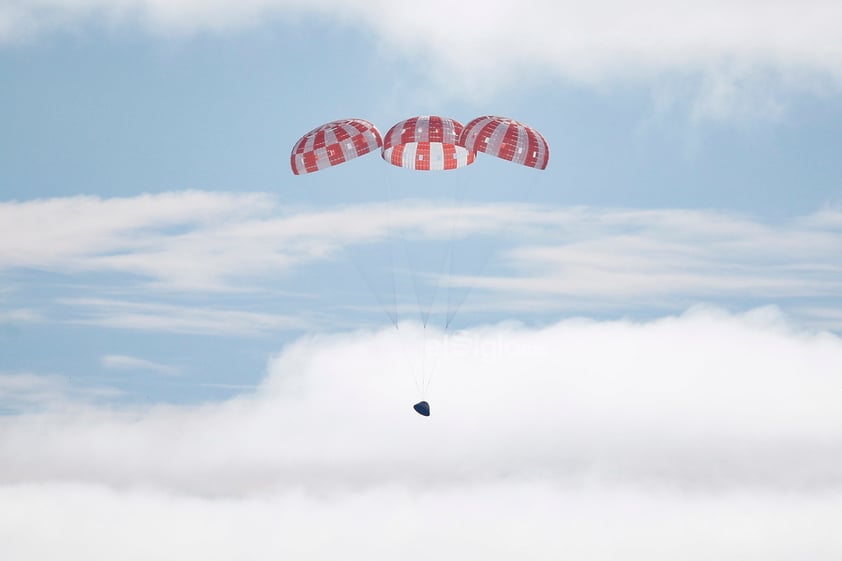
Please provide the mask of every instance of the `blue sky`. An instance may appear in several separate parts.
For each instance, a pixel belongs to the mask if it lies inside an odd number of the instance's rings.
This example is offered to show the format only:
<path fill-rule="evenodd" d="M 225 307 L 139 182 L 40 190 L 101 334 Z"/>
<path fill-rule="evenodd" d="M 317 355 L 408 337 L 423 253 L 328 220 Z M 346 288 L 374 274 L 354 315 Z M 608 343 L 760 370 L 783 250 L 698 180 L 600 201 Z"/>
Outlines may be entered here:
<path fill-rule="evenodd" d="M 322 558 L 353 547 L 365 558 L 395 554 L 408 544 L 443 553 L 471 551 L 479 536 L 494 535 L 485 558 L 527 551 L 537 560 L 576 550 L 584 559 L 673 558 L 702 542 L 699 558 L 783 558 L 839 555 L 842 546 L 826 524 L 842 511 L 837 465 L 840 420 L 835 404 L 842 361 L 842 171 L 842 9 L 829 2 L 704 2 L 678 8 L 660 0 L 629 4 L 607 0 L 582 6 L 567 2 L 395 4 L 258 0 L 242 3 L 136 0 L 0 1 L 0 458 L 0 540 L 15 559 L 44 559 L 61 549 L 63 558 L 111 559 L 119 544 L 89 534 L 95 526 L 133 537 L 140 527 L 160 545 L 132 553 L 137 558 L 227 558 L 225 552 Z M 474 165 L 454 172 L 418 174 L 391 167 L 374 154 L 316 174 L 294 177 L 288 151 L 302 134 L 327 121 L 351 116 L 371 120 L 384 132 L 398 120 L 429 113 L 466 121 L 492 113 L 529 123 L 546 136 L 552 153 L 547 171 L 528 170 L 481 154 Z M 185 530 L 180 538 L 157 521 L 166 503 Z M 434 405 L 431 419 L 418 419 L 408 405 L 423 395 Z M 88 520 L 59 529 L 53 523 L 85 505 Z M 664 539 L 659 531 L 677 513 L 686 523 Z M 375 548 L 367 546 L 385 523 L 394 531 Z M 655 551 L 633 536 L 657 536 L 664 547 Z M 230 529 L 203 543 L 199 537 L 216 527 Z M 335 540 L 312 545 L 325 526 Z"/>

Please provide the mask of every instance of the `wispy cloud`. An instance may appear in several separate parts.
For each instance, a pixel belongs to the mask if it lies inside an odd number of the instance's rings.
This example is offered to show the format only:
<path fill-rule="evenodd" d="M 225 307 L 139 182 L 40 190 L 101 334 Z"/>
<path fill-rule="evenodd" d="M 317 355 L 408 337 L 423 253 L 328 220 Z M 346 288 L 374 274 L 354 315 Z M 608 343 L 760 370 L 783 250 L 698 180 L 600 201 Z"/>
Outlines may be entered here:
<path fill-rule="evenodd" d="M 74 383 L 68 376 L 35 374 L 27 372 L 0 372 L 0 413 L 12 413 L 60 409 L 69 404 L 80 404 L 91 403 L 104 398 L 112 398 L 121 394 L 114 388 L 96 387 Z"/>
<path fill-rule="evenodd" d="M 123 264 L 122 268 L 108 264 L 110 260 L 120 260 L 120 255 L 136 256 L 150 254 L 155 256 L 159 274 L 164 275 L 170 266 L 174 269 L 169 278 L 179 279 L 179 273 L 190 275 L 190 254 L 180 253 L 181 262 L 171 262 L 160 250 L 160 244 L 178 244 L 182 237 L 170 229 L 184 228 L 189 231 L 210 229 L 230 221 L 242 221 L 246 216 L 253 220 L 270 212 L 275 208 L 275 200 L 260 194 L 234 195 L 192 191 L 122 198 L 102 199 L 98 197 L 82 196 L 20 202 L 3 202 L 0 207 L 0 270 L 12 267 L 25 267 L 73 272 L 89 270 L 133 270 L 132 263 Z M 134 272 L 144 273 L 143 267 L 134 266 Z"/>
<path fill-rule="evenodd" d="M 660 303 L 673 310 L 697 301 L 737 298 L 771 301 L 801 298 L 835 298 L 842 290 L 842 212 L 831 208 L 774 224 L 726 212 L 673 209 L 656 210 L 573 208 L 512 204 L 464 204 L 406 201 L 321 208 L 285 208 L 268 195 L 236 195 L 189 192 L 121 199 L 75 198 L 0 204 L 0 269 L 37 268 L 65 273 L 92 272 L 126 272 L 152 289 L 192 291 L 241 290 L 271 284 L 274 290 L 296 290 L 291 274 L 313 265 L 330 266 L 336 275 L 356 274 L 342 257 L 362 250 L 383 256 L 378 265 L 396 267 L 388 258 L 393 240 L 404 239 L 420 249 L 427 243 L 443 252 L 434 267 L 422 263 L 413 271 L 415 283 L 473 289 L 469 306 L 500 309 L 558 306 L 586 309 Z M 61 302 L 89 309 L 78 321 L 116 327 L 198 333 L 245 331 L 252 333 L 300 327 L 307 319 L 237 310 L 191 308 L 180 305 L 84 298 Z M 454 266 L 442 277 L 441 263 L 452 248 Z M 19 320 L 35 318 L 22 307 L 13 313 Z"/>
<path fill-rule="evenodd" d="M 842 81 L 842 40 L 836 22 L 842 20 L 842 7 L 836 2 L 820 0 L 761 2 L 749 0 L 677 3 L 666 0 L 645 0 L 631 4 L 618 0 L 603 0 L 588 3 L 548 0 L 527 0 L 518 4 L 472 1 L 460 2 L 458 6 L 443 0 L 432 0 L 421 6 L 382 1 L 364 2 L 276 0 L 253 0 L 235 3 L 143 0 L 41 0 L 0 4 L 0 42 L 58 29 L 77 28 L 93 21 L 105 25 L 135 24 L 168 36 L 249 29 L 267 22 L 301 22 L 306 17 L 355 26 L 380 38 L 382 54 L 401 60 L 422 58 L 416 69 L 436 90 L 476 99 L 525 80 L 554 78 L 601 87 L 604 83 L 677 82 L 684 85 L 672 89 L 677 95 L 684 95 L 688 82 L 695 113 L 723 117 L 750 114 L 777 114 L 780 110 L 779 93 L 789 91 L 839 91 Z"/>
<path fill-rule="evenodd" d="M 30 323 L 37 322 L 42 320 L 42 315 L 38 312 L 34 310 L 26 308 L 16 308 L 14 309 L 0 309 L 0 324 L 5 323 Z"/>
<path fill-rule="evenodd" d="M 126 355 L 106 355 L 101 357 L 101 363 L 105 368 L 118 370 L 141 371 L 149 371 L 163 374 L 172 375 L 178 373 L 178 369 L 172 366 L 140 358 Z"/>
<path fill-rule="evenodd" d="M 0 324 L 34 323 L 42 320 L 42 314 L 38 311 L 32 308 L 22 307 L 14 305 L 15 288 L 9 284 L 5 284 L 0 287 Z"/>
<path fill-rule="evenodd" d="M 283 330 L 300 330 L 313 324 L 306 318 L 219 308 L 182 305 L 164 304 L 89 298 L 59 299 L 60 304 L 79 309 L 79 313 L 72 319 L 68 320 L 72 323 L 123 329 L 187 334 L 253 336 Z M 126 357 L 118 357 L 123 359 L 122 366 L 127 367 Z M 119 363 L 111 360 L 111 368 Z"/>
<path fill-rule="evenodd" d="M 599 301 L 613 307 L 619 301 L 640 301 L 737 297 L 774 300 L 779 298 L 834 297 L 842 293 L 842 234 L 833 226 L 835 213 L 825 211 L 818 215 L 775 225 L 765 224 L 746 217 L 717 212 L 673 210 L 653 211 L 577 209 L 558 217 L 559 232 L 534 245 L 525 244 L 508 252 L 504 259 L 512 276 L 485 275 L 451 280 L 456 284 L 511 292 L 513 296 L 552 294 L 559 305 L 569 306 L 573 301 L 590 307 Z"/>
<path fill-rule="evenodd" d="M 109 199 L 84 197 L 0 203 L 0 269 L 24 267 L 70 272 L 91 271 L 114 271 L 140 275 L 168 288 L 217 290 L 234 288 L 238 279 L 287 271 L 313 261 L 335 257 L 341 249 L 351 245 L 384 241 L 395 229 L 416 230 L 426 237 L 441 238 L 450 234 L 452 220 L 442 220 L 460 212 L 457 208 L 424 203 L 408 203 L 404 205 L 373 204 L 317 209 L 284 209 L 273 196 L 261 194 L 236 195 L 194 191 Z M 496 210 L 490 207 L 472 212 L 481 222 L 471 226 L 493 229 Z M 471 225 L 471 212 L 465 212 L 464 222 Z"/>

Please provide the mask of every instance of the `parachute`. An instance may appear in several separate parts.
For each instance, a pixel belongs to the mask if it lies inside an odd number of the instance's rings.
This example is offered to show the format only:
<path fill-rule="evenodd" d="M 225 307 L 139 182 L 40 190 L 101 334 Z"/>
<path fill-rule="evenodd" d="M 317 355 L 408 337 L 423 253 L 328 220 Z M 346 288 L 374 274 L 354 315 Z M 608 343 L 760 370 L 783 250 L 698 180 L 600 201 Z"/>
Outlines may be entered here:
<path fill-rule="evenodd" d="M 508 118 L 496 116 L 483 116 L 472 120 L 464 127 L 458 142 L 469 151 L 487 153 L 496 157 L 529 167 L 543 170 L 547 167 L 549 156 L 549 149 L 548 144 L 544 137 L 533 128 Z"/>
<path fill-rule="evenodd" d="M 467 149 L 458 143 L 463 127 L 460 123 L 452 119 L 436 116 L 416 116 L 397 123 L 387 132 L 384 138 L 382 150 L 383 159 L 398 167 L 424 171 L 437 170 L 450 170 L 473 164 L 475 157 L 475 152 Z"/>
<path fill-rule="evenodd" d="M 340 164 L 378 149 L 382 146 L 382 138 L 376 126 L 363 119 L 352 118 L 332 121 L 314 129 L 299 139 L 293 147 L 290 158 L 291 169 L 295 175 L 310 173 Z"/>
<path fill-rule="evenodd" d="M 396 123 L 382 136 L 375 125 L 363 119 L 354 118 L 332 121 L 314 129 L 303 136 L 294 144 L 290 157 L 292 172 L 296 175 L 308 174 L 344 163 L 380 148 L 382 159 L 396 167 L 419 171 L 442 171 L 463 168 L 473 164 L 479 152 L 538 170 L 547 169 L 549 149 L 546 139 L 534 128 L 505 117 L 486 115 L 472 120 L 464 126 L 456 120 L 439 116 L 415 116 Z M 426 339 L 422 346 L 420 362 L 421 382 L 415 378 L 422 399 L 412 407 L 419 415 L 430 416 L 430 404 L 423 399 L 433 367 L 425 363 Z M 424 329 L 421 336 L 426 337 L 427 320 L 436 295 L 423 302 L 418 287 L 418 279 L 413 276 L 415 294 Z M 463 177 L 457 175 L 452 180 L 430 178 L 427 184 L 448 193 L 458 191 L 458 196 L 463 196 L 464 189 L 450 189 L 454 186 L 464 187 Z M 444 328 L 445 333 L 467 292 L 460 298 L 448 292 L 448 306 Z M 390 314 L 383 303 L 390 298 L 377 294 L 369 278 L 365 278 L 372 292 L 398 329 L 397 304 Z M 392 251 L 391 266 L 386 268 L 390 276 L 391 300 L 395 302 L 395 285 L 398 274 Z M 427 280 L 437 278 L 436 270 L 442 270 L 429 262 L 425 268 L 415 268 L 410 262 L 409 272 L 425 271 Z M 452 275 L 454 261 L 458 262 L 451 232 L 447 258 Z M 417 186 L 421 176 L 412 179 L 389 181 L 388 185 Z M 404 240 L 404 255 L 410 260 L 409 244 Z M 369 273 L 354 260 L 364 278 Z M 452 220 L 458 220 L 461 211 L 458 206 Z M 438 287 L 438 280 L 430 283 L 435 291 Z M 454 221 L 450 232 L 459 231 Z M 462 254 L 476 255 L 472 250 Z"/>

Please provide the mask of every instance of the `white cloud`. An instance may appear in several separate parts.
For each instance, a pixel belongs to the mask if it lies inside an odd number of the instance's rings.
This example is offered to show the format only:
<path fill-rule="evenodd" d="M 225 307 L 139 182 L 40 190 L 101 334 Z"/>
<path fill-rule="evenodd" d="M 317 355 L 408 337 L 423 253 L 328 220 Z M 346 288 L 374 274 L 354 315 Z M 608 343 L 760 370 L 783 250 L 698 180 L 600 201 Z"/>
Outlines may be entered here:
<path fill-rule="evenodd" d="M 694 561 L 786 561 L 803 554 L 813 559 L 834 559 L 840 552 L 836 521 L 842 516 L 839 495 L 698 494 L 676 491 L 652 493 L 643 490 L 594 485 L 573 489 L 538 480 L 505 484 L 478 483 L 464 488 L 438 488 L 425 493 L 387 488 L 336 496 L 299 493 L 272 493 L 243 500 L 224 498 L 210 500 L 80 485 L 47 484 L 0 489 L 0 537 L 9 556 L 21 561 L 52 559 L 96 561 L 119 558 L 127 561 L 200 559 L 207 560 L 286 558 L 310 560 L 338 557 L 355 561 L 376 558 L 420 561 L 432 558 L 507 560 L 523 556 L 536 561 L 555 561 L 560 557 L 604 561 L 664 561 L 679 558 Z"/>
<path fill-rule="evenodd" d="M 412 265 L 414 283 L 474 288 L 467 306 L 485 310 L 638 308 L 644 305 L 674 310 L 699 301 L 739 298 L 765 302 L 798 298 L 829 299 L 839 293 L 842 276 L 842 235 L 838 210 L 828 209 L 775 224 L 725 212 L 675 209 L 651 210 L 550 207 L 546 205 L 488 204 L 477 205 L 411 201 L 360 204 L 325 208 L 285 207 L 268 195 L 189 192 L 110 199 L 88 197 L 0 203 L 0 269 L 34 268 L 63 273 L 127 273 L 160 291 L 243 290 L 270 284 L 275 291 L 305 291 L 312 288 L 303 277 L 291 277 L 318 263 L 338 277 L 357 274 L 343 256 L 364 256 L 353 262 L 366 274 L 374 266 L 392 267 L 402 275 L 401 264 L 390 260 L 400 239 L 420 256 L 425 242 L 441 251 L 439 258 Z M 234 325 L 251 333 L 301 327 L 314 319 L 239 310 L 190 308 L 186 305 L 139 303 L 85 297 L 62 301 L 90 308 L 86 315 L 75 320 L 110 326 L 197 333 L 231 332 Z M 445 276 L 440 274 L 452 235 L 455 265 Z M 35 319 L 18 308 L 17 319 Z"/>
<path fill-rule="evenodd" d="M 7 323 L 31 323 L 40 321 L 42 318 L 41 314 L 31 309 L 25 308 L 6 309 L 0 309 L 0 324 Z"/>
<path fill-rule="evenodd" d="M 15 559 L 106 559 L 261 558 L 280 555 L 301 558 L 441 557 L 448 556 L 510 559 L 515 551 L 540 560 L 570 555 L 587 559 L 788 559 L 806 552 L 824 560 L 842 554 L 835 521 L 842 515 L 842 479 L 839 474 L 842 413 L 836 397 L 842 389 L 842 340 L 835 335 L 799 330 L 772 308 L 736 316 L 714 309 L 695 309 L 681 316 L 642 323 L 569 320 L 537 330 L 506 324 L 479 328 L 442 340 L 428 330 L 426 364 L 436 362 L 430 419 L 412 413 L 412 367 L 420 368 L 421 331 L 413 328 L 308 337 L 288 347 L 269 365 L 269 375 L 256 391 L 224 402 L 192 406 L 101 408 L 0 418 L 0 540 Z"/>
<path fill-rule="evenodd" d="M 142 330 L 187 334 L 251 336 L 279 330 L 304 329 L 312 324 L 305 318 L 239 310 L 179 305 L 138 302 L 89 298 L 63 299 L 59 303 L 82 309 L 77 318 L 68 321 L 78 324 L 94 325 L 121 329 Z M 128 361 L 122 360 L 122 367 L 128 367 Z M 110 367 L 117 367 L 112 359 Z"/>
<path fill-rule="evenodd" d="M 29 411 L 43 409 L 60 409 L 71 403 L 85 403 L 119 395 L 120 391 L 110 388 L 76 384 L 69 376 L 35 374 L 27 372 L 6 372 L 0 371 L 0 414 L 23 411 Z"/>
<path fill-rule="evenodd" d="M 235 195 L 194 191 L 107 199 L 91 196 L 80 196 L 19 202 L 13 201 L 0 204 L 0 268 L 25 267 L 72 272 L 94 268 L 93 257 L 103 260 L 118 259 L 120 254 L 139 254 L 154 252 L 161 239 L 179 240 L 179 235 L 166 233 L 169 228 L 181 227 L 189 230 L 223 226 L 229 221 L 240 221 L 247 216 L 254 218 L 274 210 L 274 201 L 269 197 L 257 194 Z M 189 254 L 180 257 L 190 263 Z M 106 269 L 106 264 L 95 268 Z"/>
<path fill-rule="evenodd" d="M 178 369 L 170 365 L 163 364 L 136 357 L 125 355 L 105 355 L 101 357 L 101 363 L 104 367 L 109 369 L 139 371 L 150 371 L 165 374 L 178 374 Z"/>
<path fill-rule="evenodd" d="M 170 36 L 206 31 L 221 32 L 246 29 L 270 21 L 301 21 L 302 17 L 329 19 L 379 37 L 382 54 L 399 60 L 421 58 L 416 68 L 435 88 L 468 97 L 482 97 L 502 87 L 520 87 L 524 80 L 552 77 L 589 85 L 630 82 L 692 83 L 695 113 L 724 117 L 756 113 L 775 114 L 781 110 L 778 94 L 787 91 L 837 92 L 842 84 L 842 38 L 836 23 L 842 19 L 842 5 L 829 0 L 724 0 L 675 3 L 668 0 L 644 0 L 632 3 L 615 0 L 603 0 L 587 3 L 550 0 L 528 0 L 518 3 L 467 1 L 458 3 L 433 0 L 417 5 L 380 0 L 363 2 L 280 0 L 252 0 L 240 2 L 181 0 L 6 0 L 0 4 L 0 41 L 80 25 L 93 20 L 109 25 L 131 22 Z"/>
<path fill-rule="evenodd" d="M 407 203 L 403 205 L 373 204 L 321 209 L 289 209 L 281 207 L 276 199 L 265 194 L 235 194 L 190 191 L 122 198 L 81 197 L 0 203 L 0 270 L 18 267 L 58 270 L 63 272 L 108 271 L 124 272 L 151 277 L 166 288 L 219 290 L 234 288 L 243 277 L 287 271 L 302 264 L 335 256 L 345 246 L 386 240 L 396 225 L 407 230 L 416 230 L 429 237 L 445 237 L 450 234 L 450 220 L 441 220 L 459 211 L 449 207 L 438 207 L 430 203 Z M 493 229 L 496 208 L 474 209 L 475 218 L 481 221 L 472 228 Z M 463 210 L 465 225 L 471 225 L 472 212 Z"/>
<path fill-rule="evenodd" d="M 536 301 L 541 305 L 552 305 L 536 294 L 552 295 L 556 306 L 592 307 L 599 304 L 612 308 L 620 302 L 657 303 L 673 306 L 676 300 L 699 300 L 733 297 L 773 300 L 800 297 L 832 297 L 840 291 L 839 281 L 842 270 L 842 235 L 828 223 L 828 213 L 775 225 L 764 224 L 747 217 L 718 212 L 677 210 L 646 211 L 581 208 L 559 210 L 554 219 L 558 229 L 544 234 L 543 238 L 532 246 L 525 236 L 522 245 L 509 251 L 504 259 L 513 276 L 485 275 L 451 279 L 456 284 L 511 292 L 511 298 Z"/>

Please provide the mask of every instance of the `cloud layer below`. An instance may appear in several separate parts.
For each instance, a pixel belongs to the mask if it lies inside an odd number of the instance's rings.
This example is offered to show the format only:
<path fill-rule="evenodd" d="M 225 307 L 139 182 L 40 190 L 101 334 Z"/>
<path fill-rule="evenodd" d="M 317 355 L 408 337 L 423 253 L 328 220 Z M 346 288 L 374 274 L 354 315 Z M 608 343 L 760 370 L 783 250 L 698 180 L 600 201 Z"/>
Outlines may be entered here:
<path fill-rule="evenodd" d="M 400 330 L 315 336 L 288 346 L 269 364 L 267 377 L 256 391 L 224 402 L 185 407 L 102 408 L 71 401 L 52 404 L 49 412 L 0 418 L 0 536 L 6 552 L 20 560 L 60 557 L 66 559 L 227 558 L 238 550 L 246 559 L 285 554 L 303 558 L 394 556 L 416 559 L 481 552 L 486 559 L 510 559 L 515 550 L 541 560 L 572 554 L 589 559 L 674 559 L 788 559 L 799 553 L 828 559 L 842 554 L 834 522 L 842 515 L 842 480 L 836 468 L 842 461 L 842 415 L 836 398 L 842 390 L 842 342 L 837 336 L 794 329 L 774 308 L 736 316 L 713 309 L 694 309 L 683 315 L 642 323 L 569 320 L 539 330 L 506 324 L 474 329 L 445 338 L 405 323 Z M 411 411 L 413 381 L 423 370 L 432 375 L 432 416 L 425 420 Z"/>

